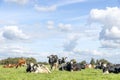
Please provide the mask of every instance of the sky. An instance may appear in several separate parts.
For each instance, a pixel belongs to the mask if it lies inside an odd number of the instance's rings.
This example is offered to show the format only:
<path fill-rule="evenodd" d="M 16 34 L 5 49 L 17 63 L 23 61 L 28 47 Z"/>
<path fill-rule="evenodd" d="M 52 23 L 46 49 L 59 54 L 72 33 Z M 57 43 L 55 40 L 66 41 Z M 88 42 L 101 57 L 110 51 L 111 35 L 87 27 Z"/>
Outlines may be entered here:
<path fill-rule="evenodd" d="M 51 55 L 52 54 L 58 55 L 59 58 L 64 57 L 68 57 L 68 60 L 73 59 L 75 59 L 80 62 L 80 61 L 85 60 L 88 62 L 92 59 L 90 58 L 99 59 L 106 59 L 111 62 L 114 63 L 119 63 L 120 59 L 120 5 L 120 0 L 0 0 L 0 59 L 4 59 L 10 57 L 33 57 L 39 61 L 48 61 L 47 56 Z"/>

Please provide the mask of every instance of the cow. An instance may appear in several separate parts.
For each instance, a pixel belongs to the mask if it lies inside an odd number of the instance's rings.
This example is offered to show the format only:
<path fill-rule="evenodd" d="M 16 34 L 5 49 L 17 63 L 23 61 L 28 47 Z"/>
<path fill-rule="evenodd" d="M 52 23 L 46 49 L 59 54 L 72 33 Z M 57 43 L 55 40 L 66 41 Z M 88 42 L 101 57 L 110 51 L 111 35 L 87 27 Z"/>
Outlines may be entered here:
<path fill-rule="evenodd" d="M 64 61 L 68 58 L 66 57 L 62 57 L 62 59 L 58 59 L 58 64 L 60 65 L 64 63 L 66 62 Z"/>
<path fill-rule="evenodd" d="M 102 62 L 101 64 L 101 62 L 99 63 L 93 68 L 98 69 L 102 69 L 107 66 L 107 64 Z"/>
<path fill-rule="evenodd" d="M 28 63 L 27 65 L 26 72 L 32 72 L 33 71 L 33 67 L 34 63 Z"/>
<path fill-rule="evenodd" d="M 117 73 L 115 74 L 120 73 L 120 64 L 115 64 L 113 65 L 107 65 L 107 66 L 103 68 L 103 72 L 104 74 L 113 73 Z"/>
<path fill-rule="evenodd" d="M 62 59 L 58 59 L 58 63 L 59 69 L 60 67 L 64 69 L 63 67 L 66 63 L 66 61 L 67 57 L 62 57 Z"/>
<path fill-rule="evenodd" d="M 59 68 L 60 71 L 66 70 L 67 71 L 80 71 L 81 69 L 85 69 L 85 65 L 83 65 L 79 63 L 74 63 L 71 61 L 69 62 L 68 62 Z"/>
<path fill-rule="evenodd" d="M 20 67 L 26 65 L 26 60 L 22 58 L 23 59 L 19 59 L 17 65 L 16 63 L 16 67 L 17 69 L 20 65 Z"/>
<path fill-rule="evenodd" d="M 58 67 L 58 56 L 56 55 L 51 55 L 46 58 L 48 58 L 48 62 L 50 66 L 50 68 L 51 70 L 55 68 L 56 70 Z"/>
<path fill-rule="evenodd" d="M 51 73 L 51 71 L 44 65 L 42 64 L 38 64 L 30 63 L 28 64 L 27 65 L 26 72 L 39 73 Z"/>
<path fill-rule="evenodd" d="M 72 64 L 69 62 L 65 63 L 65 64 L 60 66 L 59 69 L 61 71 L 65 70 L 68 71 L 72 71 Z"/>
<path fill-rule="evenodd" d="M 17 65 L 13 64 L 6 64 L 8 65 L 4 65 L 3 68 L 13 68 Z"/>
<path fill-rule="evenodd" d="M 91 69 L 95 68 L 95 65 L 89 64 L 85 64 L 85 68 L 87 68 Z"/>

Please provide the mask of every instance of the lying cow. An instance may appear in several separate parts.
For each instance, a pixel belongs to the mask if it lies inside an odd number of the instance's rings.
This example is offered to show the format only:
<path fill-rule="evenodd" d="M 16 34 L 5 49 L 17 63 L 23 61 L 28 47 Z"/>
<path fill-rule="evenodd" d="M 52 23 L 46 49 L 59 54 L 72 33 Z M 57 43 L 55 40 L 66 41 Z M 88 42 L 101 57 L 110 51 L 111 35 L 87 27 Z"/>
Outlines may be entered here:
<path fill-rule="evenodd" d="M 8 65 L 4 65 L 3 68 L 13 68 L 17 65 L 13 64 L 6 64 Z"/>
<path fill-rule="evenodd" d="M 26 72 L 41 73 L 52 73 L 50 71 L 45 65 L 41 64 L 36 64 L 31 63 L 27 64 L 27 66 Z"/>
<path fill-rule="evenodd" d="M 95 67 L 95 69 L 104 69 L 102 68 L 107 67 L 107 64 L 102 62 L 99 62 Z"/>
<path fill-rule="evenodd" d="M 60 67 L 59 70 L 64 71 L 62 70 L 71 71 L 80 71 L 81 69 L 85 69 L 85 65 L 82 65 L 78 63 L 67 62 L 67 63 Z"/>
<path fill-rule="evenodd" d="M 86 68 L 92 69 L 96 67 L 95 65 L 90 64 L 86 64 L 85 67 Z"/>
<path fill-rule="evenodd" d="M 106 65 L 108 66 L 103 68 L 103 72 L 104 74 L 113 73 L 120 73 L 120 64 L 117 64 L 113 65 Z"/>
<path fill-rule="evenodd" d="M 48 58 L 48 62 L 52 71 L 53 68 L 57 69 L 58 67 L 58 56 L 56 55 L 51 55 L 46 58 Z"/>

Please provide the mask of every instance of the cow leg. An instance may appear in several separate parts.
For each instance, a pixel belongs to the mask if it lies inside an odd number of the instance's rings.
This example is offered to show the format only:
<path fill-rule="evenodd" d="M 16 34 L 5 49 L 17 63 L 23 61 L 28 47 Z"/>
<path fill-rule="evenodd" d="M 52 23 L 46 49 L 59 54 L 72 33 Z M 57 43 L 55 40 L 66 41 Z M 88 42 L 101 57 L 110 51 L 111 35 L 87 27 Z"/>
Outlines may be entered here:
<path fill-rule="evenodd" d="M 18 65 L 17 63 L 16 68 L 18 68 L 19 64 Z"/>
<path fill-rule="evenodd" d="M 50 70 L 54 69 L 53 68 L 53 65 L 50 65 Z"/>

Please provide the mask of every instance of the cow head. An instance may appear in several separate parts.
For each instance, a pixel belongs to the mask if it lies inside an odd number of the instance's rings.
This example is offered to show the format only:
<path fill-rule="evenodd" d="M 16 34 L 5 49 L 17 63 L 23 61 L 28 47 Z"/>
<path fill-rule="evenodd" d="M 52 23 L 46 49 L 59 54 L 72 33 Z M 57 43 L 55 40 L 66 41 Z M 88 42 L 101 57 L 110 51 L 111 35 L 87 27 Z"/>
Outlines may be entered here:
<path fill-rule="evenodd" d="M 59 64 L 65 63 L 65 62 L 67 58 L 68 57 L 62 57 L 62 59 L 58 59 Z"/>

